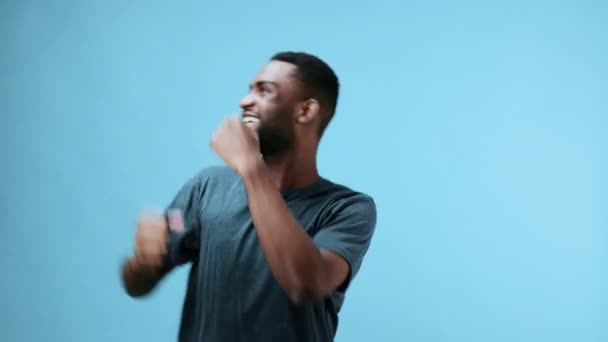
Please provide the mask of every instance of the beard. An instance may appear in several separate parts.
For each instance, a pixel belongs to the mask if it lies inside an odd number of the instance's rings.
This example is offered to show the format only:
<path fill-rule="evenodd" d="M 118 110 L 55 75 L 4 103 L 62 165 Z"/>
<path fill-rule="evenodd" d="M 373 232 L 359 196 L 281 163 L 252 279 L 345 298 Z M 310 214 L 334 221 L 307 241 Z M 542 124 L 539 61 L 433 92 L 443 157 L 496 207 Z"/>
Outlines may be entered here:
<path fill-rule="evenodd" d="M 276 157 L 284 154 L 293 148 L 295 138 L 293 131 L 289 125 L 279 125 L 261 124 L 258 129 L 258 135 L 261 153 L 265 158 L 270 157 Z"/>

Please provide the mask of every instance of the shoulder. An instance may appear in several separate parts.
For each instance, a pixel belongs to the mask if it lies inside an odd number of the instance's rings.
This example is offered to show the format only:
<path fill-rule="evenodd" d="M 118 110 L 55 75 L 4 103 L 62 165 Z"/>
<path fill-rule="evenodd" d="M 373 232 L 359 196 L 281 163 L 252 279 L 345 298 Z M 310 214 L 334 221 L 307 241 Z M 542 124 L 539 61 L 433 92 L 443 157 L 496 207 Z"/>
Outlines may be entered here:
<path fill-rule="evenodd" d="M 376 230 L 377 216 L 376 203 L 372 196 L 362 191 L 337 183 L 326 181 L 326 192 L 323 196 L 327 199 L 323 208 L 319 213 L 314 240 L 318 247 L 332 251 L 347 260 L 351 267 L 352 275 L 356 274 Z"/>
<path fill-rule="evenodd" d="M 228 184 L 232 184 L 239 179 L 238 177 L 232 169 L 226 166 L 219 166 L 213 165 L 211 166 L 203 167 L 194 172 L 184 183 L 181 188 L 180 193 L 198 193 L 202 195 L 209 188 L 220 188 L 224 187 Z"/>
<path fill-rule="evenodd" d="M 326 195 L 328 199 L 326 206 L 326 210 L 325 220 L 332 220 L 338 217 L 367 221 L 370 227 L 375 226 L 377 215 L 377 207 L 374 198 L 369 194 L 360 190 L 356 190 L 348 186 L 325 179 L 326 187 L 327 191 Z"/>
<path fill-rule="evenodd" d="M 194 174 L 193 180 L 199 184 L 205 184 L 211 181 L 212 182 L 230 180 L 237 178 L 238 176 L 234 170 L 227 166 L 221 165 L 212 165 L 200 169 Z"/>
<path fill-rule="evenodd" d="M 353 208 L 354 205 L 359 208 L 363 207 L 375 210 L 376 206 L 374 198 L 369 194 L 360 190 L 356 190 L 346 185 L 331 181 L 332 180 L 325 179 L 325 183 L 331 198 L 332 198 L 332 206 L 344 209 Z"/>

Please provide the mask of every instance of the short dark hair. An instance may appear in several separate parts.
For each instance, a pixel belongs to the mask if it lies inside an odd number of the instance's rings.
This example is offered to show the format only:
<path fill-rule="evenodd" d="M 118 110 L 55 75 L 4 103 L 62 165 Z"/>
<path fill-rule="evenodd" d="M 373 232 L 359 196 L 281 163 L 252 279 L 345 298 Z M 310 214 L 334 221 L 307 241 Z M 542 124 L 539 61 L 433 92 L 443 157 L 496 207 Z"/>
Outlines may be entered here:
<path fill-rule="evenodd" d="M 302 52 L 284 51 L 286 52 L 280 52 L 274 55 L 270 60 L 280 61 L 292 64 L 296 66 L 295 76 L 311 94 L 309 94 L 315 98 L 320 102 L 321 109 L 324 114 L 320 126 L 319 137 L 321 137 L 335 114 L 339 92 L 339 80 L 335 73 L 329 65 L 319 58 L 308 53 Z"/>

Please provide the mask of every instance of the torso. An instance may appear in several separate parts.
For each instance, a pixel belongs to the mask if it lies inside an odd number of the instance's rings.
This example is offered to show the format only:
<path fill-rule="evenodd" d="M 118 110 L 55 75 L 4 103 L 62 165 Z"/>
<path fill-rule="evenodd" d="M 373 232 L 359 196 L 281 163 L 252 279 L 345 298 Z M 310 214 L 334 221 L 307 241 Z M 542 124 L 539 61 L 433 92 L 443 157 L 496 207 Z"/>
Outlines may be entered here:
<path fill-rule="evenodd" d="M 217 167 L 207 171 L 201 191 L 201 203 L 198 214 L 201 226 L 198 251 L 192 265 L 184 307 L 183 319 L 180 334 L 180 341 L 253 341 L 332 341 L 337 327 L 337 314 L 342 304 L 343 294 L 337 292 L 331 297 L 317 303 L 297 307 L 292 304 L 274 278 L 264 258 L 248 208 L 246 192 L 239 176 L 230 169 Z M 333 203 L 341 197 L 350 193 L 348 189 L 321 178 L 315 185 L 296 190 L 283 192 L 283 196 L 294 216 L 310 236 L 314 237 Z"/>

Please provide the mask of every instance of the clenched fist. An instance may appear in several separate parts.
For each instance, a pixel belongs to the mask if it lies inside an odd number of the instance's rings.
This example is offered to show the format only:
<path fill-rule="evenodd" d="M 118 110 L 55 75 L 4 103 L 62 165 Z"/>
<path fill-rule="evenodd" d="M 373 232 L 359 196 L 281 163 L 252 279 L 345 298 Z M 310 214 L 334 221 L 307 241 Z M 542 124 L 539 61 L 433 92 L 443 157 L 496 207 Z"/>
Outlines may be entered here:
<path fill-rule="evenodd" d="M 141 215 L 138 221 L 135 239 L 135 254 L 132 261 L 137 270 L 146 273 L 155 273 L 161 269 L 164 265 L 164 261 L 167 253 L 167 244 L 169 237 L 169 229 L 176 231 L 183 231 L 183 219 L 180 212 L 174 210 L 169 212 L 169 220 L 168 224 L 163 214 L 147 214 Z"/>
<path fill-rule="evenodd" d="M 225 163 L 240 174 L 250 162 L 260 158 L 260 153 L 259 140 L 256 131 L 243 122 L 237 116 L 231 116 L 223 121 L 214 133 L 211 140 L 211 146 L 216 153 L 223 159 Z"/>
<path fill-rule="evenodd" d="M 163 262 L 167 252 L 167 243 L 169 236 L 169 230 L 165 219 L 162 214 L 144 214 L 139 217 L 135 237 L 135 248 L 133 262 L 138 271 L 146 273 L 154 273 L 163 267 Z"/>

